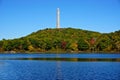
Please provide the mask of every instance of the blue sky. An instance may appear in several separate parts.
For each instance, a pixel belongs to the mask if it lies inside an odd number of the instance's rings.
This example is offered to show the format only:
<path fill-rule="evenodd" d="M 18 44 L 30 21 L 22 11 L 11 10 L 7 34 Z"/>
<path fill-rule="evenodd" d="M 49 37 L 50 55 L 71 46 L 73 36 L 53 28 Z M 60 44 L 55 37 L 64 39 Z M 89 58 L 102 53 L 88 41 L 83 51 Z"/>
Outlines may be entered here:
<path fill-rule="evenodd" d="M 60 8 L 61 27 L 64 28 L 68 27 L 77 28 L 88 30 L 97 31 L 102 33 L 106 33 L 113 32 L 117 30 L 120 30 L 120 0 L 0 0 L 0 40 L 4 38 L 5 39 L 10 39 L 17 38 L 28 35 L 29 34 L 33 32 L 37 31 L 41 29 L 50 28 L 55 28 L 56 26 L 56 9 L 59 8 Z"/>

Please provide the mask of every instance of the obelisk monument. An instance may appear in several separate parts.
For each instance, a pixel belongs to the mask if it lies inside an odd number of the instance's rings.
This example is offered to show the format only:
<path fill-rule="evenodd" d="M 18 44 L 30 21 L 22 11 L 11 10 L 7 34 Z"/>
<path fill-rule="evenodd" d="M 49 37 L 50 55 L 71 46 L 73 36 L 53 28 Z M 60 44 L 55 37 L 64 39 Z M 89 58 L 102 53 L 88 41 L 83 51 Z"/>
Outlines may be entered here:
<path fill-rule="evenodd" d="M 56 28 L 60 28 L 60 10 L 61 9 L 57 8 L 57 14 L 56 18 L 57 16 L 56 23 Z"/>

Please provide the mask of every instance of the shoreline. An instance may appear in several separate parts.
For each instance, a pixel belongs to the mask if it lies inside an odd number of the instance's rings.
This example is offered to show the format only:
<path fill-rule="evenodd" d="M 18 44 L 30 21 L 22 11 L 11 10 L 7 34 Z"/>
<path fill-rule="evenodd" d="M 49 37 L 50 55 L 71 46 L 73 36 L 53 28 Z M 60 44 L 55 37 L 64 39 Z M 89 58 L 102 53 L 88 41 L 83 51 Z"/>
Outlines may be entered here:
<path fill-rule="evenodd" d="M 64 54 L 68 53 L 73 54 L 108 54 L 106 53 L 111 54 L 120 54 L 120 52 L 114 51 L 40 51 L 42 52 L 33 51 L 29 52 L 31 51 L 3 51 L 5 52 L 0 52 L 0 54 L 9 54 L 7 53 L 14 54 L 21 54 L 19 53 L 28 54 L 35 54 L 33 53 L 40 54 Z"/>

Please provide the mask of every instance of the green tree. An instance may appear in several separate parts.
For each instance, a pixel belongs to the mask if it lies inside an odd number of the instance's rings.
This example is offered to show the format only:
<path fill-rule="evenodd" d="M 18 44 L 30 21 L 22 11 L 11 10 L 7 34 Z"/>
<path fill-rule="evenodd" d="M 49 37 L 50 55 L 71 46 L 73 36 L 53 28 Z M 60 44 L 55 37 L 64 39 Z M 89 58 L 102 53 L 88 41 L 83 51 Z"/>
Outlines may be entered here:
<path fill-rule="evenodd" d="M 107 51 L 111 50 L 110 45 L 111 47 L 111 41 L 109 37 L 105 34 L 103 35 L 102 35 L 97 45 L 98 50 L 101 51 Z"/>
<path fill-rule="evenodd" d="M 79 38 L 78 45 L 78 49 L 82 51 L 88 50 L 89 48 L 89 46 L 87 42 L 84 41 L 86 40 L 80 39 Z"/>

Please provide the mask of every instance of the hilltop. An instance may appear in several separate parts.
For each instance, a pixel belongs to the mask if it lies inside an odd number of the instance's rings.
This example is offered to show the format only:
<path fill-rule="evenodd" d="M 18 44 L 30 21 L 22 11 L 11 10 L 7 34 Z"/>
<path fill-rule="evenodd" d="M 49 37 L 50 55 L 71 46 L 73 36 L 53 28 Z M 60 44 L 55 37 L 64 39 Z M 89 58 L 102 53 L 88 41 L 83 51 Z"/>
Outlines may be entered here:
<path fill-rule="evenodd" d="M 80 29 L 68 28 L 53 29 L 47 28 L 47 29 L 36 31 L 38 32 L 34 32 L 24 37 L 18 38 L 19 39 L 5 40 L 5 39 L 0 41 L 0 52 L 10 51 L 21 52 L 44 52 L 49 51 L 51 52 L 56 51 L 60 52 L 61 51 L 70 51 L 68 52 L 75 51 L 100 51 L 115 52 L 119 52 L 120 50 L 120 30 L 115 32 L 104 34 L 98 32 L 85 30 Z"/>

